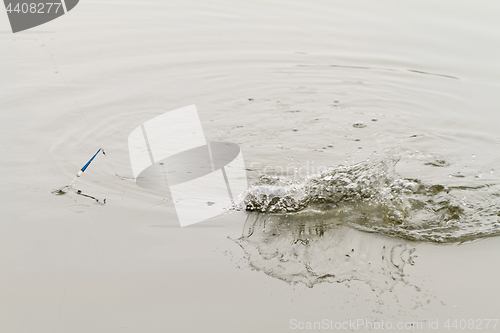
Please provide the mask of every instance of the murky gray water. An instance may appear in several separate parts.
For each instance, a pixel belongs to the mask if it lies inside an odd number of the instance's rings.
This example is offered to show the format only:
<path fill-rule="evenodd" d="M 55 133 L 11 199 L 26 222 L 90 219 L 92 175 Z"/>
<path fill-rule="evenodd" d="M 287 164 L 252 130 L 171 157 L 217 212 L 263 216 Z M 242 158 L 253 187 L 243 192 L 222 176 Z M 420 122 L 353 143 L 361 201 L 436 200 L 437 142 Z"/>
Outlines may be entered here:
<path fill-rule="evenodd" d="M 499 318 L 494 301 L 499 294 L 495 261 L 499 253 L 500 114 L 498 110 L 500 81 L 499 6 L 496 2 L 379 2 L 219 1 L 118 3 L 103 1 L 84 1 L 66 16 L 30 31 L 11 35 L 6 14 L 0 10 L 1 141 L 2 198 L 0 232 L 0 331 L 9 332 L 168 331 L 289 332 L 292 318 L 300 321 L 366 319 L 377 321 L 439 321 L 442 329 L 446 320 Z M 128 134 L 141 123 L 162 113 L 190 104 L 197 106 L 207 141 L 238 143 L 244 156 L 250 188 L 227 215 L 187 228 L 179 228 L 171 198 L 163 192 L 139 188 L 132 178 L 127 145 Z M 98 156 L 75 187 L 84 193 L 107 201 L 106 206 L 72 192 L 56 197 L 50 192 L 70 182 L 86 160 L 101 146 L 108 156 Z"/>

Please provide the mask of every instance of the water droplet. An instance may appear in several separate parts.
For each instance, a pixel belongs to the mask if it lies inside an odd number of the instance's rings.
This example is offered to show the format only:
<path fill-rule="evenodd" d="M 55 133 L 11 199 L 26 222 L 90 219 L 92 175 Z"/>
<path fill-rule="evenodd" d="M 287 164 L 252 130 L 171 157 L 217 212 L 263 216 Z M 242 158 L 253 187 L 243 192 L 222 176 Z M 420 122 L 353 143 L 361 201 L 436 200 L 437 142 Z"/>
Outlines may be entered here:
<path fill-rule="evenodd" d="M 358 128 L 363 128 L 367 126 L 367 125 L 361 122 L 357 122 L 353 124 L 353 127 Z"/>
<path fill-rule="evenodd" d="M 293 131 L 298 131 L 298 129 L 297 128 L 293 128 Z"/>
<path fill-rule="evenodd" d="M 459 172 L 451 174 L 450 173 L 450 177 L 464 178 L 465 176 Z"/>

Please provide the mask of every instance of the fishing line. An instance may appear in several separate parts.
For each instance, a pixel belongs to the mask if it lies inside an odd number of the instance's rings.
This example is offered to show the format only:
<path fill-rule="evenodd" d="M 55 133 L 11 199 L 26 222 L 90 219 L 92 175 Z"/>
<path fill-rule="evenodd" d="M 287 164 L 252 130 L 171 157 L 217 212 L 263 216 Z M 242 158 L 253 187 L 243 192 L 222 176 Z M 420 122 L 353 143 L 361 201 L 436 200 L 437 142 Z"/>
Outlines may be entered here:
<path fill-rule="evenodd" d="M 102 147 L 98 138 L 90 123 L 73 93 L 70 87 L 61 71 L 58 66 L 48 47 L 38 29 L 35 26 L 35 29 L 41 41 L 43 46 L 46 50 L 54 65 L 58 73 L 61 77 L 66 87 L 74 102 L 87 124 L 93 135 L 95 140 L 100 147 Z M 109 160 L 103 148 L 100 148 L 99 150 L 83 168 L 78 172 L 76 177 L 71 183 L 59 189 L 53 190 L 52 193 L 57 195 L 61 195 L 65 194 L 72 189 L 74 183 L 83 173 L 88 166 L 100 151 L 102 151 L 106 158 L 106 160 L 115 175 L 116 176 L 121 178 L 122 180 L 130 177 L 119 176 L 112 164 Z M 102 201 L 92 196 L 82 193 L 81 190 L 77 190 L 76 194 L 84 196 L 93 199 L 98 203 L 104 205 L 106 202 L 106 198 Z"/>
<path fill-rule="evenodd" d="M 46 44 L 42 36 L 36 27 L 35 28 L 44 48 L 45 48 L 55 67 L 58 73 L 61 77 L 67 89 L 74 101 L 78 109 L 87 123 L 98 145 L 102 147 L 98 138 L 90 123 L 84 113 L 73 93 L 64 76 L 60 70 L 56 62 Z M 112 164 L 108 159 L 108 156 L 104 153 L 107 162 L 110 166 L 116 176 L 123 178 L 122 176 L 118 175 Z"/>

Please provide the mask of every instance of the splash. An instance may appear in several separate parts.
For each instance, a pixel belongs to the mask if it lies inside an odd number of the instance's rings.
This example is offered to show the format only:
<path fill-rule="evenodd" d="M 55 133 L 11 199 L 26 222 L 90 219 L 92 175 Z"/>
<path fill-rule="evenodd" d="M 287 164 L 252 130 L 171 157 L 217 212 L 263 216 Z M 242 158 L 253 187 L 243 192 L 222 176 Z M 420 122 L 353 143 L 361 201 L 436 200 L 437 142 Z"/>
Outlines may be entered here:
<path fill-rule="evenodd" d="M 477 186 L 450 186 L 438 184 L 426 184 L 418 179 L 403 178 L 394 170 L 401 156 L 394 155 L 375 162 L 368 161 L 354 165 L 332 167 L 301 182 L 274 176 L 262 175 L 258 182 L 243 194 L 236 208 L 261 213 L 273 214 L 292 221 L 294 216 L 301 214 L 309 219 L 320 219 L 352 227 L 359 230 L 386 235 L 412 241 L 422 241 L 442 243 L 451 243 L 471 241 L 480 238 L 500 235 L 500 209 L 498 205 L 500 197 L 500 186 L 493 184 L 481 184 Z M 424 163 L 437 167 L 447 167 L 447 161 L 438 159 Z"/>

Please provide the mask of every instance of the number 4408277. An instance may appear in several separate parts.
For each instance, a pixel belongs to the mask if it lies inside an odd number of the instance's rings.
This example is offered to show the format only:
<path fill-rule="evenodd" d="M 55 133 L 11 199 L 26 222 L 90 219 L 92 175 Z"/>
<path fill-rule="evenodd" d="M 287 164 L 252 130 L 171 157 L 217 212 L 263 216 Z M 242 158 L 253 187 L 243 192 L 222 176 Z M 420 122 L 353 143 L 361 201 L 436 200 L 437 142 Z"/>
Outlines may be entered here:
<path fill-rule="evenodd" d="M 7 12 L 10 13 L 14 12 L 17 13 L 37 13 L 41 14 L 46 13 L 57 13 L 61 7 L 61 3 L 17 3 L 13 8 L 12 3 L 9 3 L 6 8 Z"/>
<path fill-rule="evenodd" d="M 443 327 L 449 329 L 479 329 L 477 330 L 484 329 L 495 329 L 500 319 L 467 319 L 469 320 L 463 319 L 456 319 L 453 321 L 449 319 L 444 323 Z"/>

